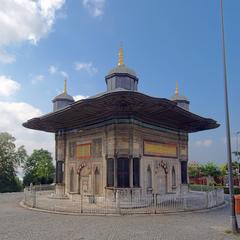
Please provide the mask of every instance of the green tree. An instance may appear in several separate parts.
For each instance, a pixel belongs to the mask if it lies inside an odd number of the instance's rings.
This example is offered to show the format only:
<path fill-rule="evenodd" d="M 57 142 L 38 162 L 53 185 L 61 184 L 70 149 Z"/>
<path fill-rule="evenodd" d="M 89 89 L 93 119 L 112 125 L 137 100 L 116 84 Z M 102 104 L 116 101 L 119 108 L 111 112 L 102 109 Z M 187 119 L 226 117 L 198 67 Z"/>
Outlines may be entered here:
<path fill-rule="evenodd" d="M 239 158 L 240 156 L 240 152 L 238 151 L 234 151 L 231 153 L 233 153 L 235 157 Z"/>
<path fill-rule="evenodd" d="M 201 170 L 203 174 L 203 176 L 208 176 L 217 177 L 221 175 L 221 173 L 220 169 L 216 164 L 212 162 L 209 162 L 201 166 Z"/>
<path fill-rule="evenodd" d="M 21 184 L 19 180 L 16 175 L 17 167 L 21 165 L 26 160 L 27 156 L 26 149 L 22 146 L 21 146 L 17 149 L 16 150 L 16 145 L 14 144 L 15 140 L 15 138 L 8 133 L 7 132 L 4 132 L 0 133 L 0 192 L 9 192 L 20 191 L 21 189 Z"/>
<path fill-rule="evenodd" d="M 188 171 L 189 177 L 200 177 L 201 175 L 201 167 L 199 163 L 195 162 L 190 162 L 188 165 Z"/>
<path fill-rule="evenodd" d="M 226 176 L 227 174 L 227 169 L 228 171 L 227 165 L 228 164 L 224 163 L 222 164 L 221 164 L 219 168 L 220 168 L 221 176 Z"/>
<path fill-rule="evenodd" d="M 34 150 L 31 156 L 28 157 L 24 165 L 24 170 L 25 176 L 24 174 L 23 183 L 25 187 L 31 183 L 36 184 L 49 184 L 53 182 L 54 178 L 55 169 L 53 164 L 53 160 L 51 156 L 51 153 L 46 150 L 41 149 L 39 150 Z"/>
<path fill-rule="evenodd" d="M 229 164 L 225 163 L 220 165 L 220 169 L 222 174 L 222 176 L 226 176 L 228 173 L 228 165 Z M 232 164 L 233 175 L 236 176 L 239 170 L 239 163 L 237 161 L 233 161 Z"/>

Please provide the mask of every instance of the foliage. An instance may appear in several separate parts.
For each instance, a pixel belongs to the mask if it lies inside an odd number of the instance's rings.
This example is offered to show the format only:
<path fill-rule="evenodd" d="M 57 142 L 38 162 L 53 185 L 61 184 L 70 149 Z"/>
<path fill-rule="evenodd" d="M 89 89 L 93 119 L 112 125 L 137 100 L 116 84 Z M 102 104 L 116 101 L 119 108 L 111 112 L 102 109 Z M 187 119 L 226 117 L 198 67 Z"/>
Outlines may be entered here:
<path fill-rule="evenodd" d="M 28 157 L 24 165 L 24 171 L 25 173 L 23 181 L 24 186 L 30 185 L 30 183 L 37 184 L 48 184 L 53 183 L 55 168 L 54 170 L 53 160 L 50 153 L 46 150 L 41 149 L 39 150 L 34 150 L 31 156 Z"/>
<path fill-rule="evenodd" d="M 219 168 L 215 163 L 211 162 L 209 162 L 205 164 L 201 164 L 194 162 L 188 164 L 188 171 L 189 177 L 201 177 L 205 176 L 207 177 L 209 176 L 216 177 L 221 175 L 221 172 Z"/>
<path fill-rule="evenodd" d="M 234 194 L 240 194 L 240 188 L 238 187 L 234 187 L 233 190 Z M 229 194 L 229 187 L 224 187 L 224 194 Z"/>
<path fill-rule="evenodd" d="M 235 152 L 231 152 L 237 157 L 239 157 L 240 156 L 240 152 L 238 151 L 233 151 Z"/>
<path fill-rule="evenodd" d="M 216 164 L 212 162 L 209 162 L 204 165 L 201 165 L 201 171 L 203 176 L 208 176 L 217 177 L 221 175 L 221 172 L 219 168 Z"/>
<path fill-rule="evenodd" d="M 188 171 L 189 177 L 200 177 L 201 175 L 201 168 L 199 164 L 195 162 L 192 162 L 188 164 Z"/>
<path fill-rule="evenodd" d="M 228 171 L 227 165 L 228 164 L 224 163 L 219 166 L 221 174 L 221 176 L 226 176 L 227 174 L 227 169 Z"/>
<path fill-rule="evenodd" d="M 238 171 L 239 171 L 239 163 L 237 161 L 233 161 L 232 163 L 233 175 L 236 176 Z M 221 175 L 223 176 L 227 175 L 228 167 L 227 163 L 223 163 L 225 164 L 221 164 L 220 167 Z"/>
<path fill-rule="evenodd" d="M 3 132 L 1 133 L 0 134 L 0 185 L 0 192 L 9 192 L 20 191 L 21 189 L 21 184 L 20 180 L 16 177 L 16 171 L 17 167 L 21 165 L 25 160 L 27 156 L 25 148 L 21 145 L 17 150 L 14 141 L 15 143 L 15 138 L 8 133 L 7 132 Z"/>
<path fill-rule="evenodd" d="M 190 184 L 189 187 L 190 190 L 195 191 L 205 191 L 203 192 L 207 191 L 210 191 L 214 189 L 216 187 L 212 186 L 204 185 Z"/>

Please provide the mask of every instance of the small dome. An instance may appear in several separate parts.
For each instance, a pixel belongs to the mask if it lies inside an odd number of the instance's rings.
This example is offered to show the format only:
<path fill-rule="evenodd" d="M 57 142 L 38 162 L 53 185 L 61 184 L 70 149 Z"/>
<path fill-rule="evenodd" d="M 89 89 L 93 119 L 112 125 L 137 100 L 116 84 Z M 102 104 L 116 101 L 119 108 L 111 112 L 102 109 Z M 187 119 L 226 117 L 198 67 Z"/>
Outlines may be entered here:
<path fill-rule="evenodd" d="M 53 104 L 53 110 L 54 112 L 58 110 L 62 109 L 70 105 L 75 102 L 72 96 L 67 94 L 67 82 L 65 78 L 64 83 L 64 89 L 63 93 L 62 93 L 58 95 L 52 100 Z"/>
<path fill-rule="evenodd" d="M 179 91 L 178 82 L 177 80 L 176 85 L 175 93 L 171 98 L 171 100 L 174 101 L 185 101 L 189 102 L 187 98 L 188 97 L 182 96 L 184 95 L 179 95 Z"/>
<path fill-rule="evenodd" d="M 187 101 L 188 103 L 189 99 L 188 101 L 187 97 L 181 95 L 175 94 L 171 97 L 172 102 L 173 101 Z"/>
<path fill-rule="evenodd" d="M 117 74 L 115 73 L 120 73 L 120 74 L 122 73 L 131 75 L 136 77 L 137 76 L 134 70 L 131 69 L 127 67 L 123 64 L 124 65 L 118 65 L 118 66 L 114 68 L 109 71 L 108 75 Z"/>
<path fill-rule="evenodd" d="M 55 97 L 52 101 L 54 102 L 58 100 L 64 100 L 73 101 L 74 103 L 74 98 L 66 93 L 62 92 L 64 93 L 62 93 Z"/>

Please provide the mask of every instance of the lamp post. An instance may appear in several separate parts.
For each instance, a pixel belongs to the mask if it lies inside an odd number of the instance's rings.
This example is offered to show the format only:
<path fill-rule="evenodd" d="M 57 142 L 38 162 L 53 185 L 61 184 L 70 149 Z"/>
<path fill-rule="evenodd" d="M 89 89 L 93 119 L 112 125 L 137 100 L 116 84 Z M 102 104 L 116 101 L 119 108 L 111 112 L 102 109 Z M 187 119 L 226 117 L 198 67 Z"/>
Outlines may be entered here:
<path fill-rule="evenodd" d="M 233 189 L 233 179 L 232 162 L 231 149 L 230 128 L 229 116 L 228 99 L 228 94 L 227 73 L 226 55 L 225 42 L 224 23 L 223 4 L 223 0 L 220 0 L 220 7 L 221 23 L 221 27 L 222 47 L 223 63 L 224 83 L 224 94 L 225 102 L 224 100 L 225 106 L 225 110 L 226 132 L 227 148 L 228 168 L 229 185 L 230 205 L 231 222 L 232 230 L 233 234 L 238 232 L 238 227 L 235 210 L 234 194 Z"/>
<path fill-rule="evenodd" d="M 236 132 L 236 151 L 237 161 L 239 161 L 239 156 L 240 158 L 239 154 L 238 141 L 238 136 L 240 133 L 240 131 Z"/>

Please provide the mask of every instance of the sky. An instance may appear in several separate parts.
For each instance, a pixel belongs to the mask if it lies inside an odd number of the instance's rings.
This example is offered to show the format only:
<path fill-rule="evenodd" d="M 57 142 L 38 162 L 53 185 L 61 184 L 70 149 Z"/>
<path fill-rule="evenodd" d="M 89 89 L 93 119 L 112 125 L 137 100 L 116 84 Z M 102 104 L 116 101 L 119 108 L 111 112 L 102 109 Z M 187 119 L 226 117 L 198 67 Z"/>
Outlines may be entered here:
<path fill-rule="evenodd" d="M 62 92 L 64 79 L 68 78 L 68 93 L 78 99 L 85 98 L 106 90 L 105 77 L 109 70 L 117 65 L 119 46 L 123 44 L 125 64 L 136 71 L 139 78 L 139 91 L 157 97 L 170 98 L 174 93 L 176 81 L 178 81 L 180 94 L 186 96 L 190 101 L 190 110 L 199 115 L 217 120 L 222 125 L 217 129 L 190 134 L 189 143 L 189 161 L 197 161 L 203 163 L 210 161 L 218 163 L 226 162 L 226 143 L 222 60 L 220 26 L 220 0 L 214 0 L 117 0 L 0 0 L 0 132 L 7 131 L 15 137 L 17 146 L 25 145 L 29 155 L 35 149 L 44 148 L 54 153 L 54 135 L 23 128 L 22 123 L 29 119 L 52 111 L 52 99 L 57 95 Z M 240 31 L 239 27 L 240 17 L 240 0 L 234 0 L 228 1 L 224 0 L 225 26 L 229 89 L 229 98 L 232 150 L 236 151 L 236 132 L 240 130 L 240 110 L 239 106 L 240 92 Z"/>

